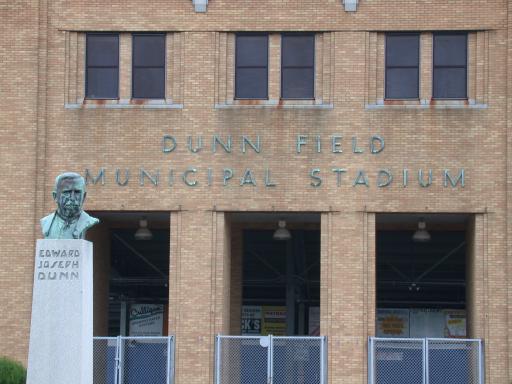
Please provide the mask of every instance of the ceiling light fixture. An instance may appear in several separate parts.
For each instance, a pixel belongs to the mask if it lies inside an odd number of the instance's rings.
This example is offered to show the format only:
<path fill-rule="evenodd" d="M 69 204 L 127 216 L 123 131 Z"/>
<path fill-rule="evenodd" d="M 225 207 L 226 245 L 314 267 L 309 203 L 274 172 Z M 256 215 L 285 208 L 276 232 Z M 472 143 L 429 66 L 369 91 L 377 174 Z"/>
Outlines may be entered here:
<path fill-rule="evenodd" d="M 273 235 L 273 239 L 282 241 L 283 240 L 287 240 L 291 239 L 291 234 L 287 228 L 286 227 L 286 221 L 284 220 L 279 220 L 278 223 L 278 227 L 274 233 Z"/>
<path fill-rule="evenodd" d="M 426 223 L 424 219 L 420 219 L 418 223 L 418 228 L 414 233 L 412 237 L 413 241 L 418 242 L 427 242 L 431 240 L 431 236 L 427 230 L 426 229 Z"/>
<path fill-rule="evenodd" d="M 153 236 L 152 232 L 148 229 L 148 222 L 146 218 L 142 218 L 144 219 L 139 220 L 139 227 L 135 233 L 133 237 L 137 240 L 143 241 L 150 240 L 154 237 Z"/>

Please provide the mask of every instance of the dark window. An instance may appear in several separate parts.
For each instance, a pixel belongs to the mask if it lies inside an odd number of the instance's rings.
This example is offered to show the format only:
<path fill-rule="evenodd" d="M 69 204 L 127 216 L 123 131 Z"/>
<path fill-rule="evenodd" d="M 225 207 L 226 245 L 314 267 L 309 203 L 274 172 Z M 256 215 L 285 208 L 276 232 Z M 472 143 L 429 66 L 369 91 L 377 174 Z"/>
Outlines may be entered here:
<path fill-rule="evenodd" d="M 114 99 L 118 98 L 119 74 L 119 38 L 118 34 L 87 34 L 86 43 L 86 97 L 94 99 Z"/>
<path fill-rule="evenodd" d="M 165 42 L 165 34 L 134 34 L 132 39 L 133 43 L 132 76 L 132 97 L 135 98 L 161 99 L 165 98 L 165 63 L 166 59 Z"/>
<path fill-rule="evenodd" d="M 433 97 L 439 99 L 463 99 L 467 98 L 467 34 L 463 33 L 434 33 L 433 80 Z"/>
<path fill-rule="evenodd" d="M 303 34 L 282 34 L 281 75 L 281 97 L 284 99 L 314 99 L 314 82 L 315 38 L 313 34 L 301 35 Z"/>
<path fill-rule="evenodd" d="M 385 76 L 385 97 L 388 99 L 415 99 L 419 98 L 419 34 L 415 33 L 386 34 L 386 48 L 385 59 L 386 63 Z"/>
<path fill-rule="evenodd" d="M 258 35 L 248 35 L 242 34 L 236 36 L 236 58 L 235 81 L 235 97 L 239 99 L 264 99 L 268 98 L 268 34 Z"/>

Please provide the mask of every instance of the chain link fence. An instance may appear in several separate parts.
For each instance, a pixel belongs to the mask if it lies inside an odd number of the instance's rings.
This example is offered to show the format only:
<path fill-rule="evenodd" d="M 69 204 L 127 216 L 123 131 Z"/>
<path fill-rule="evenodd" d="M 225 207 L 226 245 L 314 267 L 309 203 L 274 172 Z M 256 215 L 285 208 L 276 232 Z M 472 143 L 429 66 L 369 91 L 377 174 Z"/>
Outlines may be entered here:
<path fill-rule="evenodd" d="M 174 372 L 174 337 L 120 337 L 95 337 L 93 343 L 93 364 L 94 384 L 172 384 Z"/>
<path fill-rule="evenodd" d="M 483 355 L 482 344 L 480 340 L 429 339 L 428 339 L 427 338 L 428 367 L 426 376 L 430 384 L 458 383 L 471 384 L 483 384 Z"/>
<path fill-rule="evenodd" d="M 224 336 L 218 335 L 216 339 L 216 384 L 326 384 L 327 380 L 327 345 L 325 337 L 297 337 L 257 336 Z"/>
<path fill-rule="evenodd" d="M 115 338 L 106 338 L 95 337 L 93 340 L 93 380 L 94 384 L 117 384 L 117 379 L 118 340 Z"/>
<path fill-rule="evenodd" d="M 482 340 L 476 339 L 445 339 L 429 338 L 423 339 L 369 338 L 368 379 L 369 384 L 484 384 L 484 365 Z"/>

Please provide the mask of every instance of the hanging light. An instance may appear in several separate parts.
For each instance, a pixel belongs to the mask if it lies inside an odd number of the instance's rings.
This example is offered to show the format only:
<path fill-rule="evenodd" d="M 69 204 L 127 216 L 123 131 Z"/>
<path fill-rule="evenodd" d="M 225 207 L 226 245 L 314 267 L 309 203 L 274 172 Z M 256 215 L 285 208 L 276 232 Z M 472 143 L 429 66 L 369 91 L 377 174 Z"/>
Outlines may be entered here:
<path fill-rule="evenodd" d="M 413 241 L 418 242 L 426 242 L 430 241 L 431 237 L 429 233 L 426 229 L 426 222 L 422 219 L 420 219 L 418 223 L 418 228 L 414 233 L 412 237 Z"/>
<path fill-rule="evenodd" d="M 286 227 L 286 221 L 284 220 L 279 220 L 278 223 L 278 227 L 274 233 L 273 235 L 273 239 L 276 240 L 288 240 L 291 238 L 291 234 L 287 228 Z"/>
<path fill-rule="evenodd" d="M 134 235 L 134 239 L 143 241 L 146 240 L 150 240 L 154 237 L 153 236 L 152 232 L 148 229 L 148 223 L 146 218 L 142 218 L 144 219 L 139 220 L 139 227 L 135 233 Z"/>

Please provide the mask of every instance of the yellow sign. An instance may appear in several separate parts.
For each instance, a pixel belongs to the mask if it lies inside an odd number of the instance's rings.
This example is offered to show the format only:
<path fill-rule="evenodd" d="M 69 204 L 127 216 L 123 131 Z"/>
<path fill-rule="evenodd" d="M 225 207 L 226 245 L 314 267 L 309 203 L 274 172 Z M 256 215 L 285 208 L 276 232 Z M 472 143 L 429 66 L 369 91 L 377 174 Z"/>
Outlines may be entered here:
<path fill-rule="evenodd" d="M 271 334 L 277 336 L 286 336 L 286 306 L 262 306 L 262 329 L 261 334 L 266 335 Z"/>
<path fill-rule="evenodd" d="M 377 337 L 409 337 L 409 309 L 377 309 Z"/>

